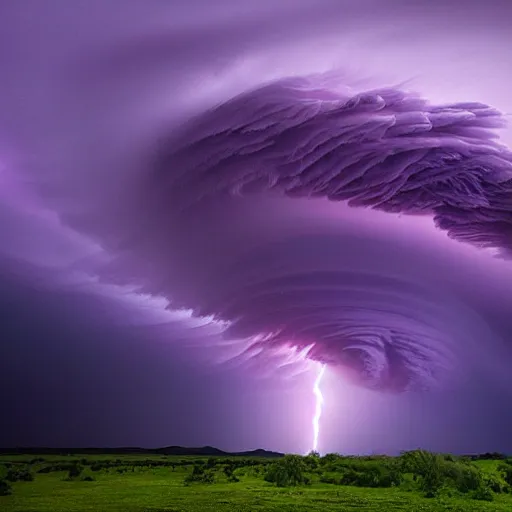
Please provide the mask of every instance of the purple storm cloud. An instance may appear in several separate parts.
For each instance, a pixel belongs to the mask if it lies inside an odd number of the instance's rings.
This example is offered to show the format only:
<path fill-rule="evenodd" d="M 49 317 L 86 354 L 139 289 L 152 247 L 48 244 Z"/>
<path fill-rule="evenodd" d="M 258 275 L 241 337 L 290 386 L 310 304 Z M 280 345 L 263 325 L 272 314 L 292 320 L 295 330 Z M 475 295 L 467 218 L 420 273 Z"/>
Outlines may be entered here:
<path fill-rule="evenodd" d="M 311 366 L 328 365 L 323 385 L 346 390 L 337 397 L 325 392 L 331 415 L 344 400 L 356 411 L 357 397 L 369 404 L 379 399 L 414 409 L 417 391 L 428 390 L 433 402 L 453 409 L 439 393 L 461 393 L 470 406 L 475 395 L 509 396 L 512 331 L 512 140 L 507 118 L 512 106 L 508 85 L 512 72 L 508 63 L 510 5 L 492 0 L 487 7 L 478 2 L 341 0 L 262 1 L 253 6 L 226 0 L 220 2 L 100 1 L 12 1 L 0 6 L 0 184 L 0 273 L 6 297 L 48 297 L 42 310 L 58 313 L 66 302 L 67 321 L 142 340 L 146 346 L 166 344 L 216 373 L 235 377 L 251 390 L 265 376 L 276 386 L 297 381 L 297 389 L 311 391 Z M 381 403 L 369 409 L 384 418 L 386 409 Z"/>
<path fill-rule="evenodd" d="M 503 118 L 494 108 L 478 103 L 463 103 L 440 106 L 430 104 L 425 100 L 397 89 L 374 90 L 350 96 L 337 94 L 312 80 L 291 79 L 272 84 L 241 96 L 205 115 L 192 125 L 175 153 L 169 157 L 167 176 L 162 177 L 169 200 L 176 203 L 228 190 L 239 195 L 261 189 L 275 190 L 291 197 L 322 197 L 334 201 L 348 201 L 349 206 L 374 208 L 389 212 L 432 215 L 437 226 L 448 231 L 453 238 L 483 247 L 495 247 L 508 254 L 512 248 L 512 152 L 492 140 L 498 136 L 489 129 L 505 126 Z"/>
<path fill-rule="evenodd" d="M 454 239 L 500 250 L 506 256 L 512 248 L 512 153 L 496 141 L 493 128 L 503 127 L 503 118 L 495 109 L 475 102 L 434 106 L 415 95 L 392 88 L 347 95 L 324 87 L 325 77 L 287 79 L 252 90 L 201 115 L 166 145 L 145 183 L 140 209 L 144 234 L 134 234 L 123 250 L 140 254 L 142 248 L 155 247 L 144 261 L 161 261 L 157 276 L 150 276 L 143 289 L 170 298 L 173 305 L 229 323 L 224 336 L 233 339 L 258 337 L 251 350 L 281 345 L 306 350 L 309 358 L 341 368 L 360 383 L 377 389 L 398 391 L 428 387 L 457 372 L 452 346 L 469 343 L 478 334 L 467 310 L 420 279 L 388 274 L 377 259 L 368 269 L 349 268 L 343 260 L 343 246 L 351 242 L 342 227 L 301 234 L 299 226 L 293 236 L 280 220 L 292 203 L 285 198 L 315 198 L 300 205 L 307 217 L 328 200 L 354 208 L 372 208 L 391 213 L 427 215 Z M 270 221 L 261 214 L 266 194 L 274 199 L 273 241 L 262 226 Z M 232 210 L 211 225 L 213 203 Z M 248 213 L 247 196 L 256 198 Z M 142 261 L 122 268 L 140 269 Z M 190 244 L 196 230 L 197 244 Z"/>

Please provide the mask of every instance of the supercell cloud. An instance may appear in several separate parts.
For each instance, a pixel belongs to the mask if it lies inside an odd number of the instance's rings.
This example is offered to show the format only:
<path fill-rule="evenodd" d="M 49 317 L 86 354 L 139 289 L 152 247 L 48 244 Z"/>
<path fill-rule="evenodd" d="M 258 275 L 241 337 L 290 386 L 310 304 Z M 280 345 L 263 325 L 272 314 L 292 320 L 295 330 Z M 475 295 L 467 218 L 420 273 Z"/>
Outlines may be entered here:
<path fill-rule="evenodd" d="M 512 328 L 512 156 L 507 118 L 510 111 L 507 16 L 511 9 L 497 1 L 494 10 L 477 2 L 390 2 L 264 2 L 245 7 L 226 0 L 213 5 L 199 2 L 93 2 L 95 9 L 56 0 L 45 6 L 27 0 L 28 9 L 15 2 L 1 7 L 0 62 L 4 78 L 0 88 L 0 148 L 2 152 L 0 225 L 3 235 L 1 275 L 9 289 L 17 282 L 58 304 L 57 297 L 75 297 L 76 304 L 95 301 L 88 314 L 77 305 L 76 317 L 135 331 L 145 343 L 168 342 L 184 349 L 194 345 L 196 357 L 220 372 L 236 372 L 241 364 L 249 388 L 260 375 L 295 376 L 314 362 L 326 363 L 333 379 L 391 396 L 422 390 L 469 389 L 478 374 L 507 394 Z"/>
<path fill-rule="evenodd" d="M 350 268 L 343 262 L 343 246 L 350 242 L 342 227 L 330 226 L 330 233 L 302 234 L 297 226 L 293 238 L 284 224 L 274 236 L 281 239 L 277 245 L 263 234 L 262 225 L 271 221 L 276 231 L 292 202 L 288 198 L 310 198 L 300 205 L 306 218 L 328 200 L 349 208 L 372 208 L 383 212 L 430 216 L 437 227 L 459 242 L 496 249 L 506 257 L 512 248 L 512 153 L 497 141 L 495 129 L 505 126 L 500 112 L 480 102 L 435 105 L 416 95 L 394 87 L 353 93 L 332 75 L 303 78 L 290 78 L 256 88 L 198 116 L 168 144 L 149 175 L 144 197 L 153 199 L 145 211 L 152 226 L 166 226 L 146 238 L 131 242 L 130 251 L 154 243 L 161 248 L 169 236 L 169 269 L 162 263 L 159 276 L 148 285 L 149 292 L 165 294 L 176 304 L 230 323 L 225 335 L 232 338 L 260 337 L 255 345 L 263 349 L 282 345 L 306 350 L 309 357 L 339 368 L 362 384 L 382 390 L 400 391 L 431 386 L 458 372 L 453 346 L 470 345 L 476 333 L 468 311 L 421 279 L 387 274 L 377 256 L 369 269 Z M 210 262 L 211 253 L 197 246 L 189 249 L 191 230 L 205 230 L 197 236 L 207 239 L 212 203 L 220 203 L 232 213 L 220 217 L 215 229 L 223 232 L 214 244 L 222 266 Z M 274 199 L 272 220 L 258 213 L 267 195 Z M 238 255 L 241 246 L 259 241 L 250 258 Z M 178 232 L 191 216 L 201 223 Z M 175 280 L 176 269 L 188 276 L 184 284 Z M 257 198 L 247 207 L 246 198 Z"/>

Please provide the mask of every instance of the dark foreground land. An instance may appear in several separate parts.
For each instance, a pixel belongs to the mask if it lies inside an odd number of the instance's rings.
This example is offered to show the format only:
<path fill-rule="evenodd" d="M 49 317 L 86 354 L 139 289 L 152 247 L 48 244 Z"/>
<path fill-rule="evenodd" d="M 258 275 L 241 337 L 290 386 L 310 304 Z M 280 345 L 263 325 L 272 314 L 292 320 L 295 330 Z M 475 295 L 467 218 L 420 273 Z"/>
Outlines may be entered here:
<path fill-rule="evenodd" d="M 486 458 L 475 459 L 416 451 L 404 453 L 399 457 L 345 457 L 333 454 L 320 457 L 315 454 L 307 456 L 264 457 L 219 455 L 215 456 L 144 454 L 43 454 L 0 454 L 0 511 L 5 512 L 42 512 L 115 511 L 132 512 L 273 511 L 277 512 L 386 511 L 422 512 L 447 511 L 459 512 L 470 511 L 512 511 L 512 459 Z"/>

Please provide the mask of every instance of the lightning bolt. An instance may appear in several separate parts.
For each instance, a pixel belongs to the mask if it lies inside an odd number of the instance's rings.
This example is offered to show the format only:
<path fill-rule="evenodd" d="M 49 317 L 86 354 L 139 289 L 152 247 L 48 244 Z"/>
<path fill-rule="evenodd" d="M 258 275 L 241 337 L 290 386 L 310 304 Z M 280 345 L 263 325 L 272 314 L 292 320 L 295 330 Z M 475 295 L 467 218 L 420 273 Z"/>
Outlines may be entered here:
<path fill-rule="evenodd" d="M 312 450 L 317 452 L 319 433 L 319 424 L 321 416 L 322 411 L 322 407 L 324 402 L 323 396 L 320 388 L 320 384 L 325 371 L 326 365 L 322 364 L 320 368 L 313 387 L 313 392 L 316 398 L 316 404 L 315 413 L 312 421 L 313 427 L 313 443 Z"/>

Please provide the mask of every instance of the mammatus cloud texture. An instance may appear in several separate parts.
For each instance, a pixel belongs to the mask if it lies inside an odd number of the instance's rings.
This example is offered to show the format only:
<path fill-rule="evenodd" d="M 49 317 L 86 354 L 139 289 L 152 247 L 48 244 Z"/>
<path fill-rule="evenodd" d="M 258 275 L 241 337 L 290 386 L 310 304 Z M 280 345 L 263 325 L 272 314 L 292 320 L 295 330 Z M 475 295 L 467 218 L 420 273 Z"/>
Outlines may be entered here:
<path fill-rule="evenodd" d="M 285 380 L 299 394 L 311 392 L 310 371 L 319 362 L 327 364 L 325 384 L 331 417 L 356 418 L 358 402 L 373 404 L 365 414 L 382 420 L 393 407 L 411 411 L 426 389 L 434 411 L 472 410 L 475 397 L 498 396 L 509 402 L 512 323 L 512 150 L 507 116 L 512 110 L 509 88 L 510 5 L 499 2 L 388 2 L 335 0 L 260 2 L 252 6 L 225 0 L 214 3 L 122 0 L 79 2 L 5 2 L 0 8 L 0 232 L 0 273 L 5 311 L 41 309 L 42 326 L 66 310 L 66 333 L 38 343 L 12 320 L 12 337 L 0 362 L 63 352 L 73 329 L 103 333 L 91 347 L 116 347 L 121 362 L 125 337 L 146 347 L 172 346 L 176 355 L 167 358 L 174 391 L 161 383 L 162 403 L 174 399 L 184 411 L 179 382 L 194 382 L 174 361 L 192 360 L 252 393 L 268 376 L 277 391 Z M 333 440 L 352 429 L 358 435 L 376 421 L 365 418 L 332 430 Z M 402 423 L 388 430 L 402 450 L 404 436 L 417 447 L 417 440 Z M 291 407 L 295 423 L 309 426 L 310 413 L 302 407 Z M 144 404 L 157 386 L 130 392 Z M 90 373 L 104 357 L 90 353 Z M 340 382 L 351 390 L 328 396 Z M 488 426 L 489 439 L 497 439 L 499 427 Z M 436 431 L 425 424 L 424 439 Z M 480 438 L 476 428 L 466 439 Z"/>

